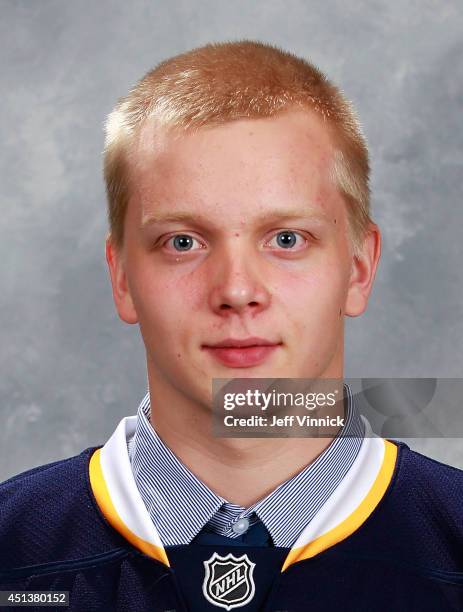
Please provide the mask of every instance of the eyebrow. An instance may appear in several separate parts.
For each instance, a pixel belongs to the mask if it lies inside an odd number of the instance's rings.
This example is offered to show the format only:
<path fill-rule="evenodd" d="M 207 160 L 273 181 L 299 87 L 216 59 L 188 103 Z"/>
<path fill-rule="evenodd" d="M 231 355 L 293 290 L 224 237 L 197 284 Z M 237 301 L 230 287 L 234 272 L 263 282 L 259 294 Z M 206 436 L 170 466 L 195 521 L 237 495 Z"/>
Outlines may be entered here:
<path fill-rule="evenodd" d="M 268 223 L 280 220 L 289 219 L 307 219 L 312 221 L 325 222 L 328 220 L 326 213 L 308 206 L 306 208 L 300 209 L 285 209 L 266 212 L 253 219 L 257 222 L 266 222 Z M 211 220 L 200 214 L 193 214 L 187 211 L 178 211 L 171 213 L 150 213 L 143 216 L 140 228 L 144 229 L 149 226 L 157 224 L 181 222 L 195 223 L 202 222 L 206 224 Z"/>

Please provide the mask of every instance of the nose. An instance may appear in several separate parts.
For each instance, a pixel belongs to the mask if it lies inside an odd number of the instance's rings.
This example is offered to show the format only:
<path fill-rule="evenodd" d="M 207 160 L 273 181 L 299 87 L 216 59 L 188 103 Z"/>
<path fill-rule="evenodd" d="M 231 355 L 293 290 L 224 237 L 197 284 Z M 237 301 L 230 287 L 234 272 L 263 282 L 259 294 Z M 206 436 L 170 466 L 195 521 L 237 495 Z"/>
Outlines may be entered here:
<path fill-rule="evenodd" d="M 211 288 L 209 296 L 210 307 L 217 314 L 228 317 L 231 313 L 242 314 L 248 311 L 250 315 L 254 316 L 269 306 L 271 299 L 270 293 L 265 285 L 265 280 L 262 268 L 259 264 L 258 254 L 238 249 L 238 245 L 236 244 L 217 253 L 211 272 Z"/>

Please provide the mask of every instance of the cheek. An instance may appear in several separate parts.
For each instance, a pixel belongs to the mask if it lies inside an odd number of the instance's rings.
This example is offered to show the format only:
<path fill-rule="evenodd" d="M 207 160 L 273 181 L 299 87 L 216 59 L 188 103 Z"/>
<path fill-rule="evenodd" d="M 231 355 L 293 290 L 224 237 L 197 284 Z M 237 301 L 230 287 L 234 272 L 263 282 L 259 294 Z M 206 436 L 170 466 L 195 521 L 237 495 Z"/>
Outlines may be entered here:
<path fill-rule="evenodd" d="M 337 267 L 331 266 L 320 266 L 302 274 L 289 273 L 285 275 L 284 282 L 278 282 L 279 287 L 275 289 L 275 302 L 280 306 L 276 309 L 289 326 L 288 331 L 300 339 L 304 338 L 304 344 L 321 346 L 327 343 L 329 336 L 337 337 L 342 325 L 342 318 L 339 312 L 344 310 L 346 291 L 346 280 L 338 265 Z"/>
<path fill-rule="evenodd" d="M 169 335 L 176 330 L 182 330 L 185 323 L 188 327 L 188 321 L 191 314 L 199 308 L 204 295 L 203 287 L 198 278 L 198 274 L 192 275 L 181 274 L 174 266 L 164 271 L 154 270 L 149 266 L 138 266 L 134 286 L 131 291 L 136 310 L 142 327 L 145 326 L 150 335 Z"/>
<path fill-rule="evenodd" d="M 344 295 L 346 288 L 346 280 L 344 270 L 340 269 L 339 263 L 327 261 L 322 265 L 315 264 L 307 266 L 306 270 L 300 270 L 296 272 L 286 271 L 274 278 L 272 284 L 274 293 L 286 304 L 303 309 L 318 305 L 324 308 L 338 301 Z"/>

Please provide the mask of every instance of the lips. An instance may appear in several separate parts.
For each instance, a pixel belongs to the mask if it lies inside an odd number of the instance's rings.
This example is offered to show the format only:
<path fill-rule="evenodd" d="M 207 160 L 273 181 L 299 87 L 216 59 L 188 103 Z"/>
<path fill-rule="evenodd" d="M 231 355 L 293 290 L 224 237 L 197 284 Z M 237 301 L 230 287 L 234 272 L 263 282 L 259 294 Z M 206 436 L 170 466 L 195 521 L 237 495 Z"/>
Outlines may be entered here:
<path fill-rule="evenodd" d="M 272 341 L 262 338 L 256 337 L 249 337 L 244 339 L 239 339 L 227 338 L 219 342 L 214 344 L 206 345 L 207 347 L 216 348 L 236 348 L 258 346 L 272 346 L 280 343 Z"/>
<path fill-rule="evenodd" d="M 235 339 L 229 338 L 214 344 L 202 346 L 211 356 L 223 364 L 229 367 L 236 367 L 241 368 L 259 365 L 265 361 L 281 344 L 281 342 L 276 342 L 261 338 L 253 337 L 243 339 Z"/>

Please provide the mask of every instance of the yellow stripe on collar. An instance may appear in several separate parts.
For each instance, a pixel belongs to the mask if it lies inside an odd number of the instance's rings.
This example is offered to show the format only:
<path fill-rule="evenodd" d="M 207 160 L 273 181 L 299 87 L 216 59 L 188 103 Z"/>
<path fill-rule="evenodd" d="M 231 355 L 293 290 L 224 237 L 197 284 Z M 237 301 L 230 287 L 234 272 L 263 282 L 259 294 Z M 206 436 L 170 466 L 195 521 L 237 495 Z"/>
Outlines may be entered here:
<path fill-rule="evenodd" d="M 388 440 L 384 440 L 385 445 L 385 449 L 383 462 L 375 480 L 368 493 L 354 511 L 344 520 L 335 527 L 305 545 L 292 549 L 289 553 L 281 570 L 281 572 L 285 571 L 289 566 L 299 561 L 306 559 L 311 558 L 348 537 L 364 523 L 382 499 L 391 481 L 396 463 L 398 447 Z"/>
<path fill-rule="evenodd" d="M 93 454 L 90 460 L 89 467 L 90 484 L 94 495 L 98 505 L 103 514 L 110 524 L 127 540 L 135 547 L 150 557 L 156 559 L 167 566 L 171 566 L 163 547 L 157 546 L 141 538 L 131 531 L 125 524 L 118 513 L 111 499 L 104 477 L 100 458 L 101 448 L 98 448 Z"/>

